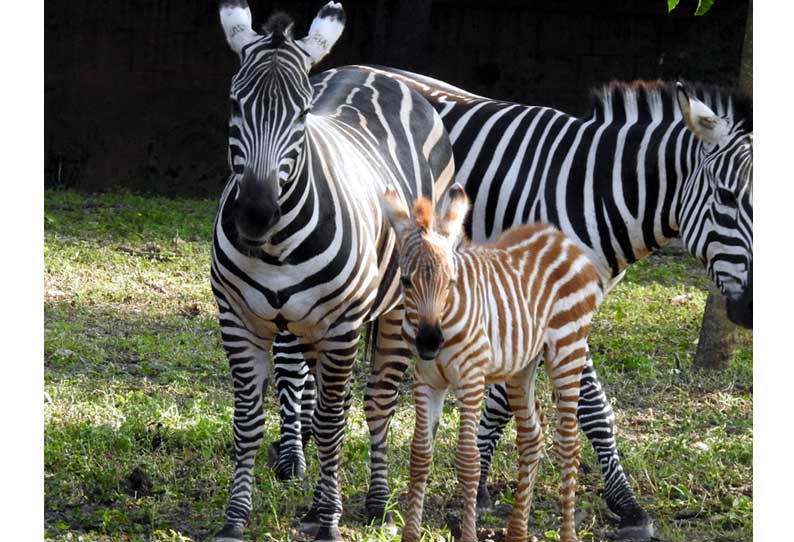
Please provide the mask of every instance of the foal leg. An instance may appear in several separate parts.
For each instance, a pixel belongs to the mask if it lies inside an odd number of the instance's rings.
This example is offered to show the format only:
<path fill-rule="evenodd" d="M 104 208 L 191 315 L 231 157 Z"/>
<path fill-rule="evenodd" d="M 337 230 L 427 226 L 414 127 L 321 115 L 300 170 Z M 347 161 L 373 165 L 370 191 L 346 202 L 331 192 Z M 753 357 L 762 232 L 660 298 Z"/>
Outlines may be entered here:
<path fill-rule="evenodd" d="M 410 479 L 404 529 L 402 533 L 402 542 L 419 542 L 421 535 L 421 525 L 423 510 L 423 505 L 427 482 L 432 463 L 432 458 L 435 438 L 443 406 L 443 400 L 447 389 L 435 389 L 426 384 L 417 381 L 414 388 L 415 410 L 415 428 L 411 447 L 410 466 Z"/>
<path fill-rule="evenodd" d="M 476 439 L 484 391 L 484 382 L 481 378 L 471 382 L 460 382 L 456 391 L 460 414 L 458 442 L 455 463 L 458 479 L 463 491 L 463 512 L 461 524 L 461 542 L 477 542 L 476 523 L 476 505 L 477 491 L 480 479 L 480 457 Z"/>
<path fill-rule="evenodd" d="M 543 440 L 543 432 L 540 420 L 539 402 L 535 400 L 535 377 L 537 365 L 533 362 L 531 366 L 508 382 L 506 387 L 511 409 L 515 416 L 517 434 L 516 438 L 519 457 L 518 477 L 515 498 L 506 538 L 506 542 L 526 542 L 528 538 L 527 527 L 534 485 L 539 466 Z"/>
<path fill-rule="evenodd" d="M 577 473 L 580 462 L 580 447 L 578 431 L 577 413 L 580 391 L 580 379 L 587 355 L 587 344 L 584 338 L 572 341 L 568 338 L 566 345 L 558 350 L 556 344 L 547 350 L 547 371 L 556 391 L 557 425 L 554 435 L 554 448 L 557 459 L 560 464 L 562 481 L 561 496 L 562 523 L 560 533 L 560 542 L 575 542 L 577 538 L 575 523 L 575 494 L 577 482 Z"/>

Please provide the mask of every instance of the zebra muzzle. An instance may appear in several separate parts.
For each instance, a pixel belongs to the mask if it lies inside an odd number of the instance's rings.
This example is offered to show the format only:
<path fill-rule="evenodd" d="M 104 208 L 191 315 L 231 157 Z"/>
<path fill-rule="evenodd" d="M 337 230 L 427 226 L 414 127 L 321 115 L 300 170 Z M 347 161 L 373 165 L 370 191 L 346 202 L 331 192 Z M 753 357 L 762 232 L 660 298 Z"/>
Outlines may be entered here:
<path fill-rule="evenodd" d="M 417 330 L 415 343 L 417 352 L 420 358 L 427 361 L 432 360 L 436 357 L 444 341 L 443 335 L 440 326 L 437 322 L 432 325 L 422 322 Z"/>
<path fill-rule="evenodd" d="M 241 182 L 239 194 L 235 201 L 234 212 L 235 223 L 238 231 L 243 239 L 250 244 L 263 243 L 268 233 L 281 217 L 281 212 L 278 204 L 276 191 L 270 187 L 267 183 L 259 181 L 250 174 L 245 173 Z"/>

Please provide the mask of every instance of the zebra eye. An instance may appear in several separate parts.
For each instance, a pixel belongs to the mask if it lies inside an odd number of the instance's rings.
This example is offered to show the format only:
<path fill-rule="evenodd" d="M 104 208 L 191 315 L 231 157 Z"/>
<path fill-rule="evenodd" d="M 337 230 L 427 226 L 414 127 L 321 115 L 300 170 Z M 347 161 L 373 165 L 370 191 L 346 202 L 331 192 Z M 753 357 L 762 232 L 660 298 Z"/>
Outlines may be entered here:
<path fill-rule="evenodd" d="M 716 188 L 716 198 L 718 202 L 724 205 L 736 205 L 736 197 L 734 193 L 730 190 L 723 188 Z"/>
<path fill-rule="evenodd" d="M 405 276 L 402 276 L 400 281 L 403 288 L 408 289 L 412 287 L 411 282 L 409 278 Z"/>
<path fill-rule="evenodd" d="M 310 108 L 307 108 L 303 110 L 298 117 L 299 122 L 300 121 L 303 121 L 310 110 Z"/>
<path fill-rule="evenodd" d="M 231 108 L 231 113 L 232 117 L 240 117 L 241 115 L 241 109 L 239 101 L 235 98 L 231 98 L 230 100 Z"/>

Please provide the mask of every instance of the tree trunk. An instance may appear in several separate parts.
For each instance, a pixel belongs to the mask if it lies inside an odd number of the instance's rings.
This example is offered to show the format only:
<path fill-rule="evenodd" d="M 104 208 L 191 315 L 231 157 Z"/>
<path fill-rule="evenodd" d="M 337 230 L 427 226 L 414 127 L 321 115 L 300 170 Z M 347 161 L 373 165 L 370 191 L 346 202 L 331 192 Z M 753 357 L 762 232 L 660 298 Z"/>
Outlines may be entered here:
<path fill-rule="evenodd" d="M 711 283 L 704 313 L 697 349 L 693 363 L 695 367 L 706 369 L 725 369 L 733 358 L 736 344 L 736 327 L 727 317 L 725 298 L 715 286 Z"/>
<path fill-rule="evenodd" d="M 734 357 L 736 342 L 736 326 L 727 319 L 725 299 L 713 283 L 710 287 L 701 327 L 698 346 L 693 363 L 695 367 L 709 369 L 725 369 Z M 752 95 L 752 0 L 750 0 L 741 62 L 738 87 L 740 92 Z"/>

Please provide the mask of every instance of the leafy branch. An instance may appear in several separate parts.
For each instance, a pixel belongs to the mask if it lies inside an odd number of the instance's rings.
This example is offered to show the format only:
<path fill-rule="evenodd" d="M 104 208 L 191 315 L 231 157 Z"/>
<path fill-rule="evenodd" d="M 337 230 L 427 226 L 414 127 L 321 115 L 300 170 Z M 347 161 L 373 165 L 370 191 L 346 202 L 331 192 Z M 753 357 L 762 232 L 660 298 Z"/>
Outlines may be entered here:
<path fill-rule="evenodd" d="M 697 8 L 694 16 L 701 16 L 707 13 L 712 7 L 716 0 L 699 0 Z M 679 4 L 680 0 L 667 0 L 668 8 L 668 12 L 672 12 L 676 7 Z"/>

